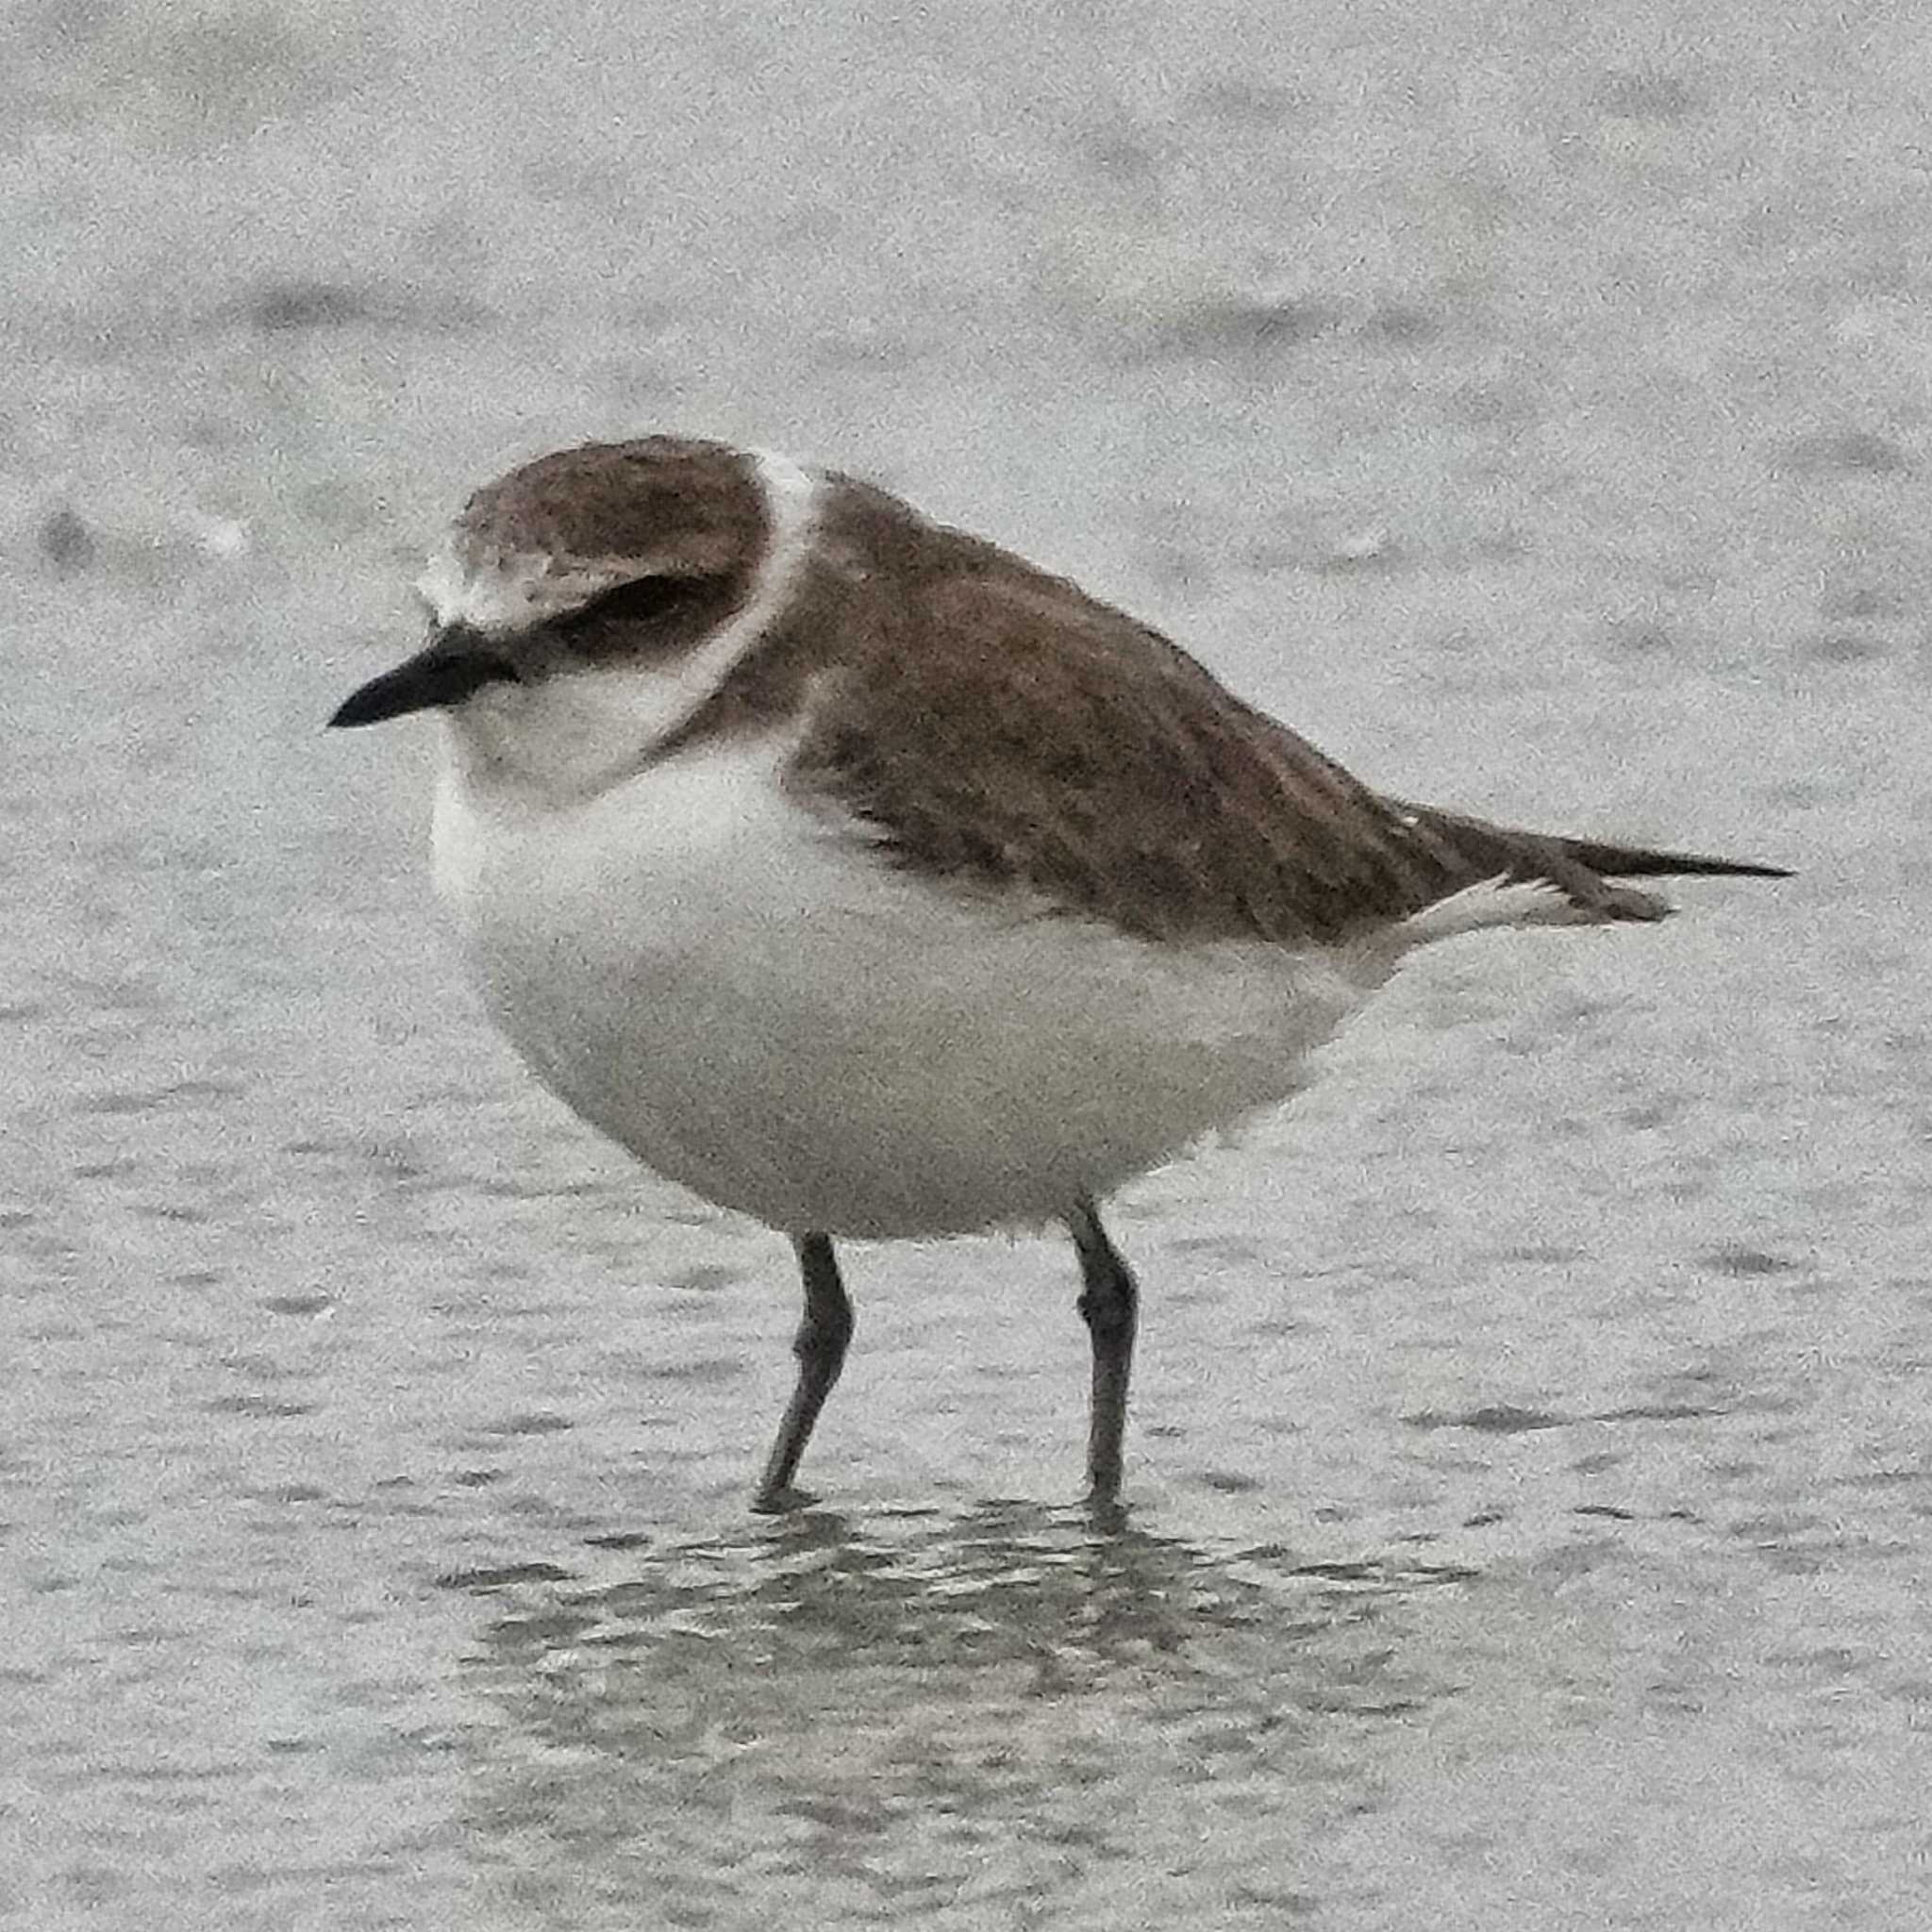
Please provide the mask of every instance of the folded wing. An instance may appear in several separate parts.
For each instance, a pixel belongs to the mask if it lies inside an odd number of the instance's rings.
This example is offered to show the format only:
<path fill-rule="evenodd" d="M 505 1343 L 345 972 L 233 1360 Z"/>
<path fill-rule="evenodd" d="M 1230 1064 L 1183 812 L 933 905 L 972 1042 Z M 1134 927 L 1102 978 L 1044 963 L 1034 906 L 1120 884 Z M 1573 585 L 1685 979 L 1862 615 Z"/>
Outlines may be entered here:
<path fill-rule="evenodd" d="M 1552 909 L 1566 922 L 1656 919 L 1669 909 L 1656 895 L 1613 882 L 1623 876 L 1686 873 L 1776 875 L 1776 868 L 1519 831 L 1377 793 L 1280 724 L 1241 702 L 1160 634 L 990 547 L 961 538 L 941 564 L 897 587 L 888 618 L 821 683 L 793 766 L 795 784 L 859 819 L 877 844 L 908 870 L 963 890 L 1019 893 L 1045 908 L 1085 914 L 1145 938 L 1332 943 L 1392 927 L 1487 881 L 1544 882 L 1559 895 Z"/>

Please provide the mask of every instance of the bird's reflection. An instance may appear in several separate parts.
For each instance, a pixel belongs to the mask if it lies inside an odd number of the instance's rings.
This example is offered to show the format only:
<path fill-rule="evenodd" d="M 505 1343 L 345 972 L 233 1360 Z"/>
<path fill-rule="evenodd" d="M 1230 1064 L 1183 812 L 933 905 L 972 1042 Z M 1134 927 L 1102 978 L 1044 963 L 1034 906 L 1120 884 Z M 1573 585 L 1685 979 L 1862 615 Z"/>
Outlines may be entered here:
<path fill-rule="evenodd" d="M 510 1566 L 444 1579 L 501 1605 L 483 1630 L 480 1667 L 543 1671 L 555 1691 L 557 1672 L 634 1657 L 666 1670 L 924 1673 L 991 1663 L 1037 1666 L 1057 1681 L 1110 1664 L 1166 1657 L 1202 1666 L 1216 1647 L 1246 1641 L 1280 1649 L 1297 1639 L 1361 1627 L 1417 1591 L 1468 1578 L 1468 1570 L 1393 1559 L 1346 1563 L 1301 1561 L 1284 1545 L 1211 1549 L 1141 1528 L 1117 1507 L 1099 1520 L 1088 1509 L 993 1499 L 957 1514 L 925 1507 L 856 1516 L 817 1506 L 747 1523 L 725 1537 L 650 1543 L 631 1539 L 594 1567 L 620 1573 L 601 1582 L 549 1563 Z"/>
<path fill-rule="evenodd" d="M 1300 1818 L 1339 1815 L 1374 1803 L 1376 1731 L 1413 1721 L 1448 1692 L 1412 1624 L 1472 1572 L 1404 1562 L 1307 1563 L 1284 1546 L 1212 1549 L 1074 1510 L 990 1501 L 953 1515 L 934 1508 L 854 1516 L 816 1507 L 743 1524 L 719 1538 L 587 1546 L 582 1568 L 526 1562 L 444 1579 L 488 1605 L 469 1678 L 494 1718 L 466 1734 L 473 1770 L 464 1841 L 514 1844 L 523 1903 L 560 1924 L 649 1898 L 655 1923 L 728 1923 L 753 1896 L 811 1923 L 838 1923 L 973 1896 L 1081 1896 L 1150 1856 L 1187 1861 L 1201 1833 L 1228 1833 L 1253 1866 L 1256 1898 L 1291 1895 Z M 1150 1853 L 1142 1836 L 1153 1818 L 1174 1843 Z"/>

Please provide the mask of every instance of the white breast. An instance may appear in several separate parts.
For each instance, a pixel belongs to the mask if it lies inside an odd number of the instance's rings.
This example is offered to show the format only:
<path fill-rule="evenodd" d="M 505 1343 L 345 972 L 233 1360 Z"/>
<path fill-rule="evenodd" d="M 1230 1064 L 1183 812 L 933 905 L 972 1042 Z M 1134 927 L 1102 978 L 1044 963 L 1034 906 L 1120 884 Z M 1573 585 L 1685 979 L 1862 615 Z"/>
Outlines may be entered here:
<path fill-rule="evenodd" d="M 850 827 L 831 827 L 789 799 L 776 783 L 780 747 L 701 747 L 579 804 L 479 791 L 452 760 L 437 801 L 436 869 L 492 1014 L 534 1070 L 569 1105 L 662 1174 L 781 1229 L 867 1236 L 935 1235 L 1051 1217 L 1167 1158 L 1201 1132 L 1287 1096 L 1299 1084 L 1303 1060 L 1383 977 L 1387 967 L 1247 943 L 1178 946 L 1136 941 L 1086 920 L 932 886 L 894 868 Z"/>

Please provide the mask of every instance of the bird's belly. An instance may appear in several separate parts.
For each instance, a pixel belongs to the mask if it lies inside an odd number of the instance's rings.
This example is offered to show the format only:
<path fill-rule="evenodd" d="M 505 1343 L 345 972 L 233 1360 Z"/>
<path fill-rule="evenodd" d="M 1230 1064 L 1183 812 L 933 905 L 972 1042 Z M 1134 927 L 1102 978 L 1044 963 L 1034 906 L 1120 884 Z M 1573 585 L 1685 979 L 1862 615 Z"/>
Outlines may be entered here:
<path fill-rule="evenodd" d="M 1178 945 L 1136 940 L 1092 921 L 926 884 L 789 802 L 760 758 L 711 748 L 568 812 L 505 812 L 447 783 L 438 804 L 438 871 L 494 1019 L 539 1075 L 577 1112 L 666 1177 L 781 1229 L 857 1236 L 930 1236 L 1051 1217 L 1168 1158 L 1199 1134 L 1284 1098 L 1299 1085 L 1304 1062 L 1374 984 L 1332 955 L 1244 944 Z"/>

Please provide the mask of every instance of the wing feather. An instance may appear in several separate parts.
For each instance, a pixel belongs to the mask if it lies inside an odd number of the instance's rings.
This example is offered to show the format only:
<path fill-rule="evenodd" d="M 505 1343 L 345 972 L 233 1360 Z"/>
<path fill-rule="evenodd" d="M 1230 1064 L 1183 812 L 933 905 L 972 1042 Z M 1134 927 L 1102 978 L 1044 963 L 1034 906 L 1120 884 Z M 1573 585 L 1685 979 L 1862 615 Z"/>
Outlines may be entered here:
<path fill-rule="evenodd" d="M 891 498 L 841 478 L 848 492 L 831 528 L 848 594 L 841 611 L 813 599 L 811 633 L 841 641 L 810 672 L 805 725 L 791 767 L 793 785 L 863 822 L 873 841 L 907 869 L 965 888 L 1024 892 L 1050 908 L 1085 914 L 1147 939 L 1252 939 L 1290 944 L 1342 941 L 1396 926 L 1456 894 L 1492 881 L 1553 885 L 1571 922 L 1662 918 L 1666 903 L 1607 874 L 1774 870 L 1525 832 L 1379 794 L 1290 729 L 1239 699 L 1166 637 L 991 543 L 924 523 Z"/>

